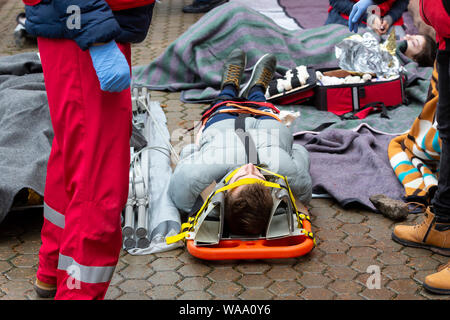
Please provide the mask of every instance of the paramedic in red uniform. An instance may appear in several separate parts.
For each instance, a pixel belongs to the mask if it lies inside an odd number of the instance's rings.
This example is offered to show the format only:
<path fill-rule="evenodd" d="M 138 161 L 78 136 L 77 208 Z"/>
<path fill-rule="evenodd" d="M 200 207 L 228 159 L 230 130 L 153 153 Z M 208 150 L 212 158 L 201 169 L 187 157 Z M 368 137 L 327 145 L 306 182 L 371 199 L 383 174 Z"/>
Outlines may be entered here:
<path fill-rule="evenodd" d="M 381 18 L 377 23 L 371 22 L 371 26 L 379 36 L 389 35 L 390 29 L 393 26 L 399 39 L 405 37 L 404 22 L 402 16 L 407 9 L 410 0 L 330 0 L 329 13 L 325 24 L 330 24 L 335 23 L 344 25 L 348 25 L 352 10 L 355 10 L 359 7 L 365 8 L 358 21 L 353 24 L 355 33 L 357 32 L 359 27 L 367 27 L 367 22 L 366 3 L 370 1 L 370 5 L 378 5 L 379 11 Z"/>
<path fill-rule="evenodd" d="M 55 295 L 55 299 L 103 299 L 107 290 L 120 254 L 122 240 L 121 229 L 121 212 L 127 200 L 132 112 L 130 88 L 131 76 L 131 56 L 130 43 L 143 41 L 147 34 L 153 12 L 154 0 L 24 0 L 26 7 L 26 31 L 38 37 L 38 44 L 43 70 L 54 136 L 47 168 L 47 175 L 44 196 L 44 222 L 41 234 L 42 244 L 39 254 L 39 263 L 35 288 L 39 296 L 50 297 Z"/>
<path fill-rule="evenodd" d="M 436 113 L 437 127 L 441 144 L 440 163 L 438 185 L 430 206 L 426 209 L 421 223 L 414 226 L 397 225 L 392 235 L 393 240 L 407 246 L 429 249 L 436 253 L 446 256 L 450 256 L 450 0 L 420 0 L 419 6 L 423 21 L 434 28 L 436 32 L 436 39 L 439 45 L 436 62 L 436 66 L 438 73 L 438 91 L 439 95 Z M 426 289 L 436 294 L 450 294 L 450 262 L 443 266 L 437 272 L 426 277 L 423 284 Z M 355 20 L 351 19 L 349 23 L 350 30 L 352 30 L 352 23 L 360 17 L 359 12 L 361 12 L 358 7 L 354 12 Z M 369 2 L 371 0 L 362 0 Z"/>

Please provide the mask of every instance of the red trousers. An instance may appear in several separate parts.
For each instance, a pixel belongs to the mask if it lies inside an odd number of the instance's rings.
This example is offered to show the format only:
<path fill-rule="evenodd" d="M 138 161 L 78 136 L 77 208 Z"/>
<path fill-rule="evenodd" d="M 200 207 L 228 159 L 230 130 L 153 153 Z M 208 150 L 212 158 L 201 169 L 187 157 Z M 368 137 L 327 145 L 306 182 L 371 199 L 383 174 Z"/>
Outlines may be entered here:
<path fill-rule="evenodd" d="M 121 212 L 127 200 L 130 157 L 130 142 L 132 124 L 131 95 L 129 89 L 116 93 L 102 91 L 88 51 L 82 51 L 73 40 L 38 38 L 38 44 L 43 70 L 54 136 L 51 152 L 48 163 L 44 197 L 44 222 L 41 234 L 42 244 L 39 254 L 39 263 L 37 278 L 41 281 L 57 285 L 57 293 L 55 299 L 103 299 L 108 287 L 119 257 L 122 243 L 121 226 Z M 131 49 L 129 44 L 118 44 L 130 64 Z"/>

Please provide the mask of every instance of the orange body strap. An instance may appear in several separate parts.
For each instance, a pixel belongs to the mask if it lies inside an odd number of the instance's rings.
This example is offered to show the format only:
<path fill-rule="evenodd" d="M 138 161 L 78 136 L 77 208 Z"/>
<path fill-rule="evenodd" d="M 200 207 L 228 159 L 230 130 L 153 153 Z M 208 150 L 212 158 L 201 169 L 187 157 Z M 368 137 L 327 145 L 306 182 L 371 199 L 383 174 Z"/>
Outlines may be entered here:
<path fill-rule="evenodd" d="M 271 117 L 280 122 L 282 121 L 274 114 L 270 112 L 263 111 L 233 103 L 227 103 L 225 106 L 229 107 L 233 107 L 237 109 L 219 110 L 218 113 L 245 113 L 254 115 L 267 116 Z M 209 117 L 203 120 L 203 124 L 204 124 L 208 121 Z"/>

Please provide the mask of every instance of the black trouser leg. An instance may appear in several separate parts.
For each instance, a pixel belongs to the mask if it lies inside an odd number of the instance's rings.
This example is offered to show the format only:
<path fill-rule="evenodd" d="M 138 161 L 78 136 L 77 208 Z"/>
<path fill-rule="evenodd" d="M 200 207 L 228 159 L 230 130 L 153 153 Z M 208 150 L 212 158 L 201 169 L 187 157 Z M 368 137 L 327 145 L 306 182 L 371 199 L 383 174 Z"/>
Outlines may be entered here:
<path fill-rule="evenodd" d="M 437 190 L 431 203 L 432 203 L 436 216 L 444 220 L 450 220 L 450 75 L 449 64 L 450 52 L 443 51 L 439 51 L 437 58 L 438 78 L 438 83 L 439 99 L 437 107 L 437 117 L 439 136 L 442 142 L 440 162 L 440 169 Z"/>

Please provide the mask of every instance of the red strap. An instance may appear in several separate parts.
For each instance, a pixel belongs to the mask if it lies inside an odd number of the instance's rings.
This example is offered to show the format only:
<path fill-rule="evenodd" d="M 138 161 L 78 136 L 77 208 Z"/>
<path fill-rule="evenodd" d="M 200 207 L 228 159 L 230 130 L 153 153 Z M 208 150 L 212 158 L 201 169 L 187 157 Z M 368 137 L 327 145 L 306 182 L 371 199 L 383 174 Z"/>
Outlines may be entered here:
<path fill-rule="evenodd" d="M 369 108 L 364 109 L 354 114 L 354 116 L 360 119 L 363 119 L 367 117 L 370 113 L 374 111 L 374 109 L 373 107 L 369 107 Z"/>
<path fill-rule="evenodd" d="M 43 0 L 23 0 L 24 4 L 29 6 L 33 6 L 38 4 Z"/>
<path fill-rule="evenodd" d="M 383 102 L 373 102 L 368 104 L 359 111 L 353 114 L 353 116 L 357 118 L 362 119 L 366 118 L 370 113 L 375 112 L 381 112 L 381 117 L 389 119 L 389 117 L 387 114 L 387 110 Z"/>
<path fill-rule="evenodd" d="M 240 104 L 244 104 L 257 105 L 261 107 L 266 107 L 271 109 L 277 113 L 278 115 L 281 111 L 272 104 L 268 102 L 264 102 L 244 101 L 245 102 L 238 101 L 240 102 L 233 101 L 229 100 L 231 101 L 224 101 L 213 106 L 212 108 L 208 109 L 202 117 L 202 122 L 210 116 L 216 109 L 225 105 L 229 103 Z"/>
<path fill-rule="evenodd" d="M 236 109 L 219 110 L 219 113 L 244 113 L 254 115 L 264 116 L 268 116 L 273 118 L 280 122 L 282 121 L 277 117 L 277 116 L 272 113 L 263 111 L 256 109 L 238 105 L 236 104 L 230 104 L 231 107 L 239 108 L 237 109 Z"/>
<path fill-rule="evenodd" d="M 130 9 L 145 6 L 154 3 L 154 0 L 105 0 L 113 11 L 117 11 L 126 9 Z"/>

